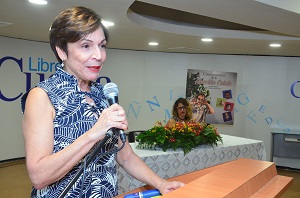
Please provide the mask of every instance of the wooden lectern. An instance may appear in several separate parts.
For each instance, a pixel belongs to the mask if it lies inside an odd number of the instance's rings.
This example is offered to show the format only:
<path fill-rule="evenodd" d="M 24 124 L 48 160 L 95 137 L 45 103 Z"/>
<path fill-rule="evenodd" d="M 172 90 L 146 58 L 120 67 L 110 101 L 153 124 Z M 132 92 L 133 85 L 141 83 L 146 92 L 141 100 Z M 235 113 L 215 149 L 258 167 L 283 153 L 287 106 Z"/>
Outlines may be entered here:
<path fill-rule="evenodd" d="M 205 169 L 179 176 L 168 179 L 170 181 L 180 181 L 185 183 L 185 186 L 171 192 L 162 196 L 164 198 L 197 198 L 201 197 L 206 198 L 247 198 L 245 197 L 261 198 L 280 197 L 292 184 L 293 178 L 284 176 L 277 175 L 275 163 L 271 162 L 256 160 L 242 158 L 236 160 Z M 144 186 L 116 197 L 118 198 L 123 198 L 125 194 L 143 191 L 151 189 L 151 186 Z"/>

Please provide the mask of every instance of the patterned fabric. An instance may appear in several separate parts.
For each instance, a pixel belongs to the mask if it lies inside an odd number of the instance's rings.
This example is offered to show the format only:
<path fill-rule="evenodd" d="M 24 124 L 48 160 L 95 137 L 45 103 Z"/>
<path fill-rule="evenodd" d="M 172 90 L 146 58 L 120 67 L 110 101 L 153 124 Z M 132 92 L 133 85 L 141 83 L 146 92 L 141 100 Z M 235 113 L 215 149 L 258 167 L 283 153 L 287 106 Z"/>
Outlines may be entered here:
<path fill-rule="evenodd" d="M 183 120 L 176 116 L 171 117 L 173 118 L 175 122 L 183 122 Z"/>
<path fill-rule="evenodd" d="M 198 105 L 193 108 L 192 116 L 194 121 L 202 123 L 205 122 L 207 112 L 208 113 L 209 113 L 209 109 L 208 109 L 207 105 L 204 104 L 200 106 Z"/>
<path fill-rule="evenodd" d="M 104 109 L 108 107 L 106 99 L 103 92 L 103 86 L 98 83 L 92 83 L 91 88 L 91 92 L 82 92 L 78 86 L 77 79 L 73 76 L 67 73 L 60 67 L 58 67 L 56 73 L 46 80 L 37 84 L 37 86 L 45 90 L 49 97 L 54 107 L 56 115 L 53 122 L 54 126 L 54 147 L 53 154 L 63 149 L 67 146 L 73 143 L 76 139 L 87 131 L 96 123 L 97 119 L 95 112 L 99 116 Z M 115 154 L 105 155 L 98 155 L 90 164 L 69 191 L 66 197 L 71 198 L 79 197 L 80 193 L 82 193 L 82 197 L 86 198 L 101 197 L 109 198 L 117 195 L 117 187 L 116 164 Z M 40 190 L 33 188 L 31 196 L 33 198 L 57 198 L 77 172 L 84 164 L 84 158 L 66 175 L 60 180 Z M 104 153 L 109 150 L 115 149 L 118 141 L 118 134 L 114 133 L 113 137 L 108 140 L 98 153 Z M 96 106 L 90 106 L 86 100 L 86 95 L 94 100 Z M 28 92 L 23 96 L 21 104 L 23 112 L 25 111 L 25 103 Z M 95 145 L 88 155 L 98 146 Z M 82 179 L 84 176 L 84 182 Z"/>
<path fill-rule="evenodd" d="M 173 118 L 175 122 L 188 122 L 191 120 L 185 119 L 184 120 L 176 116 L 171 117 Z"/>

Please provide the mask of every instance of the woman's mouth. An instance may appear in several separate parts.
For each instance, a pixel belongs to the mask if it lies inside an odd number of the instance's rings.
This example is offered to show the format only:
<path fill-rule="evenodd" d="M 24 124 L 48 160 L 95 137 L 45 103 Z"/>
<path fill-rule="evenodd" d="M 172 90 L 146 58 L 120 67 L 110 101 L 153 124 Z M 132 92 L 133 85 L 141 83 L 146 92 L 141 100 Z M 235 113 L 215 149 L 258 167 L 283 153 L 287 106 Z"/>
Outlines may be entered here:
<path fill-rule="evenodd" d="M 99 72 L 99 71 L 101 68 L 101 66 L 88 66 L 88 69 L 93 72 Z"/>

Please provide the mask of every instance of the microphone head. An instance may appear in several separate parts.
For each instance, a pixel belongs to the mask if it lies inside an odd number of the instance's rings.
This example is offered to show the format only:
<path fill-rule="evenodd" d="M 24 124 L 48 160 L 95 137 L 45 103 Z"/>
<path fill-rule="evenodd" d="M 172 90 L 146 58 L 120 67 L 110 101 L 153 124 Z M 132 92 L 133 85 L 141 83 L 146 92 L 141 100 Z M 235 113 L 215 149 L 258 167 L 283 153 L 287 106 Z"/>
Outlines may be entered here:
<path fill-rule="evenodd" d="M 105 84 L 103 89 L 104 93 L 104 95 L 107 97 L 105 98 L 110 98 L 116 96 L 118 96 L 119 91 L 117 85 L 114 83 L 110 82 L 110 83 Z"/>
<path fill-rule="evenodd" d="M 106 84 L 105 85 L 103 89 L 104 94 L 107 99 L 109 104 L 111 105 L 115 103 L 118 103 L 118 95 L 119 91 L 117 85 L 114 83 L 111 82 Z"/>

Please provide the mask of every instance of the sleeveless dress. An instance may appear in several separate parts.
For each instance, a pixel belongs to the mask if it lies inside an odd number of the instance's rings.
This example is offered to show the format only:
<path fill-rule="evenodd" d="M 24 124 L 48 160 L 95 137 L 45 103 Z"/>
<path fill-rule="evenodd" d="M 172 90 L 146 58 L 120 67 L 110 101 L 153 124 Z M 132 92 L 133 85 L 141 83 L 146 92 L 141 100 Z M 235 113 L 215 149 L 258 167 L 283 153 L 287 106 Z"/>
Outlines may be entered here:
<path fill-rule="evenodd" d="M 48 95 L 54 107 L 56 115 L 53 122 L 54 126 L 54 148 L 53 153 L 56 153 L 75 141 L 80 136 L 90 129 L 96 122 L 98 118 L 94 115 L 95 113 L 99 116 L 104 109 L 108 107 L 108 104 L 103 92 L 103 86 L 98 83 L 92 83 L 91 88 L 91 92 L 82 92 L 78 86 L 77 79 L 73 76 L 67 73 L 59 66 L 54 74 L 48 79 L 42 82 L 38 83 L 37 87 L 43 88 Z M 117 195 L 116 157 L 116 154 L 103 155 L 98 154 L 90 164 L 69 191 L 65 197 L 72 198 L 79 197 L 81 192 L 83 198 L 91 198 L 98 197 L 109 198 Z M 75 167 L 60 180 L 40 190 L 33 188 L 31 195 L 32 198 L 57 198 L 68 184 L 69 182 L 84 164 L 84 159 L 82 159 Z M 114 133 L 113 137 L 107 141 L 98 153 L 104 153 L 110 150 L 116 149 L 118 141 L 118 134 Z M 21 103 L 22 111 L 25 112 L 25 103 L 28 92 L 21 98 Z M 95 103 L 95 106 L 90 106 L 86 100 L 86 95 L 93 99 Z M 94 150 L 97 145 L 96 144 L 87 155 L 88 155 Z"/>

